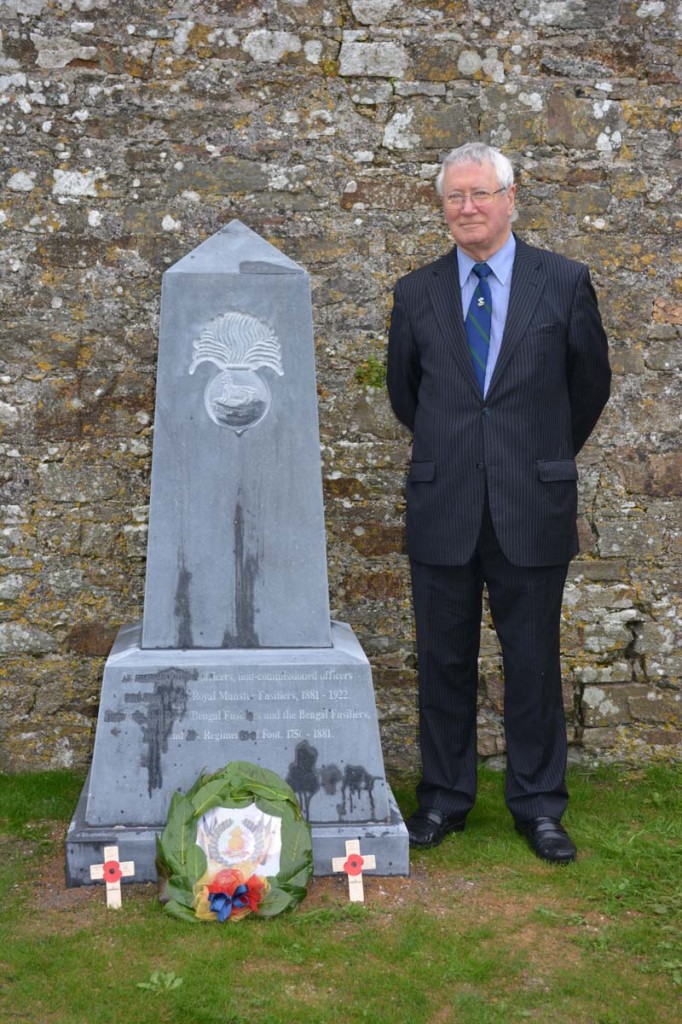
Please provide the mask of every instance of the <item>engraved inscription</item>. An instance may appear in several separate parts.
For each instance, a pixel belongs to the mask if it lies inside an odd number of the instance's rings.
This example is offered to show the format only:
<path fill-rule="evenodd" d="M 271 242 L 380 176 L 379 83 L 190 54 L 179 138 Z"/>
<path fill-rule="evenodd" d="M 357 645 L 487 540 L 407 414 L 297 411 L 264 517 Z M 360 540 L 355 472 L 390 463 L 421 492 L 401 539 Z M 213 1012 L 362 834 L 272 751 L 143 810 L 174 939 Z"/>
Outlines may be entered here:
<path fill-rule="evenodd" d="M 335 727 L 371 719 L 368 711 L 353 707 L 350 689 L 336 685 L 339 681 L 352 680 L 352 673 L 339 672 L 334 669 L 305 671 L 253 671 L 238 669 L 228 673 L 204 673 L 198 677 L 196 688 L 190 688 L 187 695 L 190 707 L 185 716 L 191 728 L 175 731 L 171 738 L 176 741 L 198 737 L 206 741 L 219 742 L 229 740 L 274 741 L 330 740 L 335 738 Z M 297 689 L 300 682 L 317 683 L 314 689 Z"/>
<path fill-rule="evenodd" d="M 189 369 L 190 376 L 201 362 L 213 362 L 221 372 L 211 379 L 205 389 L 204 400 L 207 413 L 214 423 L 234 430 L 238 436 L 261 421 L 267 415 L 271 402 L 271 394 L 267 382 L 257 371 L 268 367 L 281 377 L 283 373 L 280 344 L 276 334 L 268 324 L 251 315 L 236 311 L 230 311 L 208 322 L 193 343 L 193 356 Z"/>

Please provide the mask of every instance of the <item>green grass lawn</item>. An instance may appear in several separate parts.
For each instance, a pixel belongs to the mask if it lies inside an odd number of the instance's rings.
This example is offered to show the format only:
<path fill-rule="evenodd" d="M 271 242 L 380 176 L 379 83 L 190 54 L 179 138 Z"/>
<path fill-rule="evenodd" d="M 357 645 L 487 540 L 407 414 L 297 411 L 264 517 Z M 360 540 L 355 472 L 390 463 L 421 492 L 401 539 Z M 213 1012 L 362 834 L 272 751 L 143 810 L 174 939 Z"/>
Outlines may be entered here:
<path fill-rule="evenodd" d="M 653 767 L 647 770 L 573 770 L 569 780 L 572 798 L 566 822 L 579 847 L 579 862 L 561 869 L 539 862 L 515 833 L 503 803 L 503 777 L 482 769 L 479 800 L 463 834 L 452 835 L 438 849 L 413 854 L 410 879 L 365 878 L 365 905 L 350 905 L 343 878 L 314 879 L 307 899 L 297 910 L 268 921 L 251 917 L 231 925 L 187 924 L 169 917 L 158 904 L 154 885 L 125 885 L 122 911 L 106 910 L 104 887 L 66 890 L 63 879 L 64 834 L 83 780 L 71 773 L 0 777 L 0 1021 L 36 1024 L 251 1024 L 478 1024 L 538 1021 L 570 1024 L 680 1024 L 682 977 L 680 873 L 682 825 L 679 810 L 681 768 Z M 405 813 L 412 809 L 412 792 L 394 785 Z"/>

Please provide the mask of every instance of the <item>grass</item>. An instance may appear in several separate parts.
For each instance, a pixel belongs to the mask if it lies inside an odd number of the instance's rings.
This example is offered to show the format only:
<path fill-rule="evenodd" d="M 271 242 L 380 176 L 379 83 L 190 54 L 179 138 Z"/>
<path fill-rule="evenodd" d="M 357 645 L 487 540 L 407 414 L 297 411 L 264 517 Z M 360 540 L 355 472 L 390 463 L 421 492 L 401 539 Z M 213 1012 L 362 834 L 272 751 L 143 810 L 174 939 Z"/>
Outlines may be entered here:
<path fill-rule="evenodd" d="M 612 768 L 590 773 L 574 769 L 570 777 L 572 801 L 566 821 L 580 848 L 579 863 L 565 868 L 549 867 L 533 857 L 512 829 L 504 807 L 502 776 L 482 769 L 479 800 L 463 834 L 450 837 L 438 849 L 414 854 L 410 879 L 365 878 L 366 904 L 350 905 L 342 878 L 314 879 L 307 900 L 294 912 L 266 922 L 252 918 L 224 927 L 181 923 L 164 914 L 152 885 L 126 885 L 121 912 L 107 911 L 102 888 L 65 890 L 63 880 L 63 835 L 83 781 L 71 773 L 0 778 L 0 1019 L 11 1024 L 327 1024 L 492 1024 L 550 1020 L 559 1024 L 670 1024 L 679 1020 L 682 981 L 679 787 L 682 771 L 668 766 L 633 772 Z M 412 808 L 412 790 L 395 786 L 404 813 Z"/>

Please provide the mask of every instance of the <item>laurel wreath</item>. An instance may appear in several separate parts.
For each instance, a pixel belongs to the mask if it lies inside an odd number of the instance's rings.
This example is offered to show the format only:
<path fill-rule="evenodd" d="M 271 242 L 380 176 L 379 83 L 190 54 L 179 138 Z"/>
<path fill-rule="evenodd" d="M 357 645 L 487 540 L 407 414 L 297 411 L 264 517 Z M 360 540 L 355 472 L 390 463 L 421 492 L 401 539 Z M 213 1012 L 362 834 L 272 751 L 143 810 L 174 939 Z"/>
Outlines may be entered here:
<path fill-rule="evenodd" d="M 215 774 L 202 774 L 186 794 L 175 792 L 172 797 L 165 829 L 157 841 L 156 865 L 161 887 L 167 900 L 164 907 L 168 913 L 183 920 L 198 921 L 194 911 L 195 887 L 207 870 L 207 857 L 196 841 L 198 824 L 203 815 L 212 808 L 239 808 L 255 804 L 261 812 L 281 818 L 282 845 L 279 874 L 267 878 L 268 890 L 256 912 L 259 917 L 272 917 L 304 900 L 313 869 L 311 829 L 303 815 L 293 790 L 273 772 L 247 762 L 232 762 Z"/>

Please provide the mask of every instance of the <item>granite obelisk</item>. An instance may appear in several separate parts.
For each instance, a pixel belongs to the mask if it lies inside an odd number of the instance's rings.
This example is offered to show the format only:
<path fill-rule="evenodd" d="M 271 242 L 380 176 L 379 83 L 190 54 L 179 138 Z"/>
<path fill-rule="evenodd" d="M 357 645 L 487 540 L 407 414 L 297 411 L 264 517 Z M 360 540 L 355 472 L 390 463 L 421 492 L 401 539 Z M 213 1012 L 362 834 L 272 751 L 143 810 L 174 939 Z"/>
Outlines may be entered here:
<path fill-rule="evenodd" d="M 105 666 L 92 767 L 66 841 L 68 884 L 85 884 L 104 843 L 115 843 L 136 865 L 136 879 L 155 879 L 155 838 L 164 825 L 172 791 L 189 788 L 201 770 L 217 770 L 233 759 L 252 761 L 277 772 L 292 785 L 313 828 L 315 873 L 328 875 L 345 839 L 360 839 L 382 875 L 408 873 L 407 833 L 385 778 L 370 666 L 350 626 L 330 621 L 329 613 L 310 284 L 307 272 L 243 224 L 233 221 L 167 270 L 163 277 L 145 598 L 142 622 L 122 627 Z"/>

